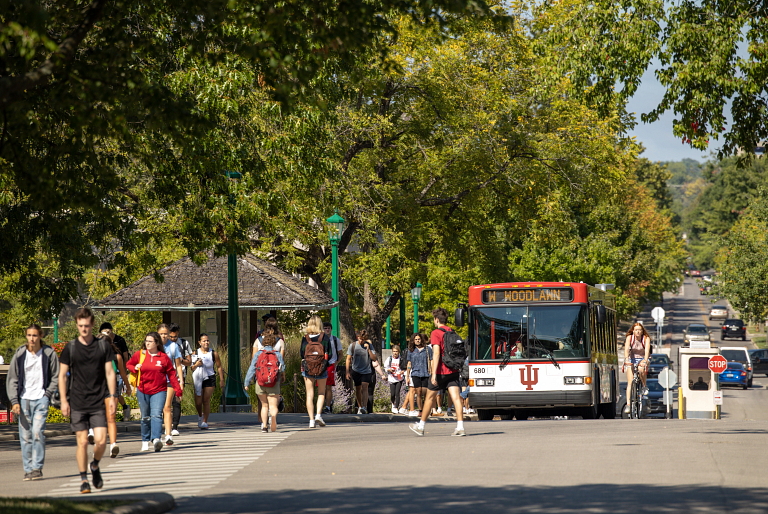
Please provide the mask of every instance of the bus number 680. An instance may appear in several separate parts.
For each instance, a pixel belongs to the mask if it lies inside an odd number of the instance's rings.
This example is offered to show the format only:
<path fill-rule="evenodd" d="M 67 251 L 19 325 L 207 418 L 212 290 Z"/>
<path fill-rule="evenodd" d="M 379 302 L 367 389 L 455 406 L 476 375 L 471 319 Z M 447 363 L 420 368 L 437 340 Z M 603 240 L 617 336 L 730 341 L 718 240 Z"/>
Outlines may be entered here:
<path fill-rule="evenodd" d="M 486 373 L 486 369 L 484 368 L 475 368 L 474 371 L 474 373 L 478 374 L 482 373 Z"/>

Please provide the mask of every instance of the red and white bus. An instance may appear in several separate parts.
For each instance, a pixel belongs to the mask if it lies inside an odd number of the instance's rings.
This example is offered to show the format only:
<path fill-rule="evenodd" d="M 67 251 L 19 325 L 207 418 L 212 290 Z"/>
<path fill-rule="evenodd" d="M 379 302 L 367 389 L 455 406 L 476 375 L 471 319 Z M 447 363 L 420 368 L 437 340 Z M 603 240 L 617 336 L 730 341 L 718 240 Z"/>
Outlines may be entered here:
<path fill-rule="evenodd" d="M 619 374 L 617 351 L 615 296 L 601 289 L 582 283 L 540 282 L 518 282 L 470 286 L 468 307 L 460 306 L 456 312 L 456 325 L 468 324 L 469 358 L 470 406 L 476 409 L 481 420 L 487 420 L 498 414 L 503 419 L 524 419 L 530 416 L 580 415 L 586 418 L 614 418 L 618 398 Z"/>

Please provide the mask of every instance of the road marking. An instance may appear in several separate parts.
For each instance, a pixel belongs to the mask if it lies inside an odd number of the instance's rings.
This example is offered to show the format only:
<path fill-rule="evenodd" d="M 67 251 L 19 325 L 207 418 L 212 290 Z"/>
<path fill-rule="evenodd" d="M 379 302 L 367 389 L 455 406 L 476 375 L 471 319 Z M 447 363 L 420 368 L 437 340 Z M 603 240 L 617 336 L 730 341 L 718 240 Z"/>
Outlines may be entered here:
<path fill-rule="evenodd" d="M 264 434 L 252 427 L 229 427 L 205 432 L 192 431 L 177 438 L 171 447 L 166 446 L 160 453 L 154 451 L 129 454 L 110 463 L 101 470 L 104 483 L 102 491 L 111 494 L 128 493 L 135 495 L 152 492 L 166 492 L 177 498 L 198 495 L 254 462 L 293 433 L 287 432 Z M 41 496 L 64 496 L 79 495 L 80 479 L 77 477 Z"/>

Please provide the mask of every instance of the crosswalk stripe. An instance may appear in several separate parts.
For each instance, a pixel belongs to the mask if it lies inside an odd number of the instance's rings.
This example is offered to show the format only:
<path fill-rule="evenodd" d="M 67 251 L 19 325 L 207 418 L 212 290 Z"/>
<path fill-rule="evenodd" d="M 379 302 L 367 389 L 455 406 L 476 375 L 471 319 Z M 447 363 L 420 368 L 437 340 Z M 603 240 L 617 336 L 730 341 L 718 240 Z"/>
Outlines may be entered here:
<path fill-rule="evenodd" d="M 166 492 L 176 497 L 193 496 L 213 486 L 254 462 L 268 451 L 290 436 L 293 432 L 263 434 L 256 432 L 251 428 L 227 428 L 218 430 L 186 434 L 175 441 L 172 447 L 166 447 L 160 452 L 146 452 L 128 453 L 111 462 L 102 469 L 104 484 L 103 492 L 138 494 L 152 492 Z M 75 478 L 43 494 L 43 496 L 68 496 L 79 493 L 80 478 Z M 203 473 L 194 475 L 189 471 L 197 467 Z M 160 474 L 160 481 L 156 480 L 154 472 Z"/>

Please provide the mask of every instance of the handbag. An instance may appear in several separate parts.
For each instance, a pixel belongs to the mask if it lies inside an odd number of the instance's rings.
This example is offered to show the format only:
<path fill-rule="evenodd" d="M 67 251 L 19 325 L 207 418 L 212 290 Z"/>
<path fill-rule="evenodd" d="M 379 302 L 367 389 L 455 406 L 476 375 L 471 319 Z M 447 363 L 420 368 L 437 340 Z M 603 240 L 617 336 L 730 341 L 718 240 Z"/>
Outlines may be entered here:
<path fill-rule="evenodd" d="M 137 374 L 131 373 L 129 379 L 129 383 L 132 388 L 132 395 L 135 395 L 138 388 L 138 383 L 139 385 L 140 379 L 141 369 L 139 369 Z M 143 364 L 146 354 L 146 350 L 141 350 L 141 355 L 140 359 L 139 364 Z"/>

